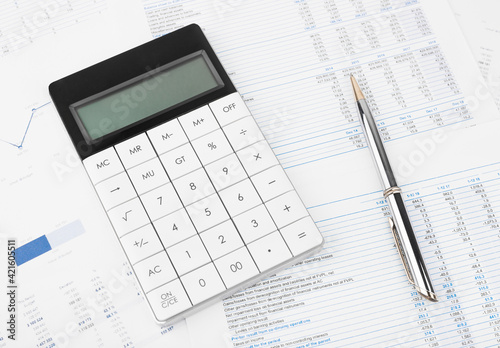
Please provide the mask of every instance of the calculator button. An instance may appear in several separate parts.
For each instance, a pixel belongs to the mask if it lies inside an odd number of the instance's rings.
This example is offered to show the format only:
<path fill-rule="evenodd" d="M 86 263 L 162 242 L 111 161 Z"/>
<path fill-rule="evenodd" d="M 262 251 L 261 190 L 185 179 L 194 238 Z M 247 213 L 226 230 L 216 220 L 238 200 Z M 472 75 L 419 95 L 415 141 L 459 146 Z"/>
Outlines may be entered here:
<path fill-rule="evenodd" d="M 121 172 L 124 171 L 122 164 L 114 148 L 111 147 L 98 153 L 91 156 L 83 160 L 84 165 L 91 180 L 95 184 Z"/>
<path fill-rule="evenodd" d="M 268 235 L 249 244 L 248 248 L 252 256 L 260 271 L 264 272 L 285 262 L 293 257 L 281 235 L 278 231 Z"/>
<path fill-rule="evenodd" d="M 144 194 L 140 196 L 140 198 L 151 220 L 154 221 L 183 207 L 181 202 L 171 183 L 168 183 Z"/>
<path fill-rule="evenodd" d="M 177 314 L 192 307 L 192 304 L 187 295 L 179 279 L 176 279 L 150 292 L 146 295 L 150 304 L 156 319 L 159 321 L 164 321 Z"/>
<path fill-rule="evenodd" d="M 191 173 L 174 180 L 173 184 L 179 195 L 184 205 L 186 206 L 199 200 L 215 192 L 215 190 L 206 173 L 204 169 L 200 168 Z"/>
<path fill-rule="evenodd" d="M 205 168 L 213 184 L 218 191 L 243 180 L 248 177 L 239 160 L 237 156 L 234 153 L 206 166 Z"/>
<path fill-rule="evenodd" d="M 192 142 L 193 147 L 199 158 L 202 163 L 206 165 L 230 154 L 234 152 L 233 151 L 226 137 L 222 131 L 219 129 L 197 139 Z"/>
<path fill-rule="evenodd" d="M 160 156 L 161 161 L 163 164 L 171 181 L 194 170 L 201 167 L 201 164 L 190 143 L 188 143 L 179 147 Z"/>
<path fill-rule="evenodd" d="M 263 135 L 252 116 L 248 116 L 239 120 L 224 127 L 223 126 L 223 130 L 230 142 L 235 152 L 243 148 L 255 143 L 259 141 L 265 140 Z"/>
<path fill-rule="evenodd" d="M 316 247 L 319 247 L 323 242 L 323 238 L 316 225 L 311 218 L 308 216 L 281 229 L 282 235 L 291 251 L 294 256 L 297 256 Z"/>
<path fill-rule="evenodd" d="M 134 264 L 164 249 L 153 227 L 149 224 L 121 237 L 120 241 L 128 257 L 131 264 Z"/>
<path fill-rule="evenodd" d="M 238 92 L 236 92 L 217 100 L 209 104 L 210 108 L 214 114 L 221 126 L 224 126 L 241 118 L 247 116 L 251 115 L 249 111 L 241 97 Z"/>
<path fill-rule="evenodd" d="M 136 197 L 136 193 L 126 173 L 124 172 L 119 174 L 105 180 L 106 181 L 101 182 L 95 186 L 96 190 L 103 205 L 106 210 L 108 210 L 114 207 L 135 197 Z"/>
<path fill-rule="evenodd" d="M 133 168 L 128 171 L 129 176 L 138 194 L 140 195 L 144 193 L 169 182 L 168 177 L 163 167 L 158 158 L 154 158 L 148 161 Z"/>
<path fill-rule="evenodd" d="M 227 288 L 230 288 L 248 280 L 249 279 L 259 274 L 259 271 L 256 266 L 246 247 L 243 247 L 214 261 L 214 263 L 219 273 Z"/>
<path fill-rule="evenodd" d="M 142 286 L 144 292 L 146 293 L 161 285 L 162 285 L 178 277 L 177 276 L 173 267 L 165 251 L 162 251 L 141 261 L 133 266 L 133 268 Z"/>
<path fill-rule="evenodd" d="M 209 107 L 205 106 L 181 116 L 178 118 L 181 124 L 189 139 L 193 140 L 199 137 L 215 130 L 219 128 L 216 120 Z"/>
<path fill-rule="evenodd" d="M 242 240 L 232 221 L 228 220 L 200 234 L 200 236 L 212 259 L 216 259 L 243 246 Z"/>
<path fill-rule="evenodd" d="M 141 203 L 137 197 L 120 205 L 108 211 L 108 215 L 117 234 L 119 238 L 127 233 L 132 231 L 149 223 L 149 219 Z"/>
<path fill-rule="evenodd" d="M 248 178 L 241 182 L 227 188 L 219 192 L 221 198 L 226 208 L 229 212 L 231 216 L 235 216 L 244 212 L 262 203 L 262 202 L 254 187 Z"/>
<path fill-rule="evenodd" d="M 277 230 L 277 228 L 269 213 L 264 205 L 259 205 L 259 206 L 248 211 L 234 218 L 235 224 L 245 243 L 249 243 L 262 237 L 272 232 Z"/>
<path fill-rule="evenodd" d="M 170 258 L 171 259 L 175 269 L 179 275 L 182 275 L 212 261 L 211 260 L 199 236 L 196 235 L 175 245 L 167 248 L 167 253 Z"/>
<path fill-rule="evenodd" d="M 125 168 L 128 169 L 144 162 L 155 157 L 156 155 L 150 142 L 148 138 L 145 133 L 143 133 L 132 138 L 120 143 L 114 146 Z"/>
<path fill-rule="evenodd" d="M 197 233 L 192 223 L 185 210 L 181 209 L 158 220 L 153 223 L 158 234 L 165 248 L 168 248 L 184 240 L 197 234 Z"/>
<path fill-rule="evenodd" d="M 237 154 L 243 165 L 248 175 L 251 176 L 275 165 L 278 164 L 278 160 L 266 141 L 262 141 L 257 143 L 238 151 Z"/>
<path fill-rule="evenodd" d="M 284 194 L 265 203 L 278 228 L 281 228 L 308 215 L 308 213 L 302 202 L 295 191 L 291 191 Z"/>
<path fill-rule="evenodd" d="M 202 302 L 226 290 L 226 289 L 215 267 L 211 262 L 181 277 L 181 280 L 194 306 L 195 305 Z"/>
<path fill-rule="evenodd" d="M 293 187 L 291 183 L 286 174 L 280 165 L 276 165 L 264 171 L 253 176 L 251 179 L 255 186 L 259 194 L 265 202 L 282 194 L 289 191 L 293 190 Z"/>
<path fill-rule="evenodd" d="M 194 224 L 198 232 L 204 231 L 224 221 L 230 219 L 220 199 L 216 193 L 201 200 L 186 207 L 186 209 Z"/>
<path fill-rule="evenodd" d="M 188 142 L 186 135 L 179 122 L 177 118 L 172 120 L 154 128 L 148 131 L 147 132 L 148 136 L 156 151 L 159 156 L 164 153 Z"/>

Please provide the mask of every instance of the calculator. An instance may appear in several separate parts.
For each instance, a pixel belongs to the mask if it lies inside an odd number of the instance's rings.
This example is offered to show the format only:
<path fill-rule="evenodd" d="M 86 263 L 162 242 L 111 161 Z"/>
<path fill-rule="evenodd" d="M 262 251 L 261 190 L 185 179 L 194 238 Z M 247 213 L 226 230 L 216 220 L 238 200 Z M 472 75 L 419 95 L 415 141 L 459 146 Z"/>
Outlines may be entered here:
<path fill-rule="evenodd" d="M 114 231 L 156 320 L 160 324 L 170 323 L 215 300 L 226 297 L 310 255 L 322 247 L 323 238 L 259 128 L 241 96 L 235 88 L 200 28 L 192 24 L 56 81 L 49 85 L 50 95 L 113 227 Z"/>

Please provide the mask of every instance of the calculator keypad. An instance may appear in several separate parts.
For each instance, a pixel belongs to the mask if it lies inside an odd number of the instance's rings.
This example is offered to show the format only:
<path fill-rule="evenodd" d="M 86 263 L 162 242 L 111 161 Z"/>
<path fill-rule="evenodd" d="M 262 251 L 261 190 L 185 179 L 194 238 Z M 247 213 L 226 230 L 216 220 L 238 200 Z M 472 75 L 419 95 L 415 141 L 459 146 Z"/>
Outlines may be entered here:
<path fill-rule="evenodd" d="M 205 106 L 156 127 L 85 159 L 84 164 L 154 313 L 158 321 L 164 321 L 200 303 L 257 280 L 259 273 L 268 272 L 322 245 L 322 237 L 239 94 L 233 93 Z"/>

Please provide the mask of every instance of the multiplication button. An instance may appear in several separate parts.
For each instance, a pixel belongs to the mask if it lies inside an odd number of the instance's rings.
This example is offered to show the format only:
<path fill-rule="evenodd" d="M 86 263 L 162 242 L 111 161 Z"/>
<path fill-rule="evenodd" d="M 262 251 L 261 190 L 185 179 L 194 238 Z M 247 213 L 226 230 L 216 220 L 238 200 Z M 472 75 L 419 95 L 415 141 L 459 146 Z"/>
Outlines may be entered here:
<path fill-rule="evenodd" d="M 205 106 L 200 108 L 181 116 L 178 118 L 181 124 L 189 139 L 193 140 L 199 137 L 215 130 L 219 128 L 216 120 L 213 115 L 208 106 Z"/>
<path fill-rule="evenodd" d="M 235 122 L 223 127 L 223 131 L 229 140 L 235 152 L 245 147 L 260 141 L 265 140 L 263 135 L 252 116 L 247 116 Z"/>
<path fill-rule="evenodd" d="M 201 167 L 201 164 L 190 143 L 188 143 L 179 147 L 160 156 L 161 161 L 163 164 L 171 180 L 173 180 L 194 170 Z"/>
<path fill-rule="evenodd" d="M 164 321 L 177 314 L 192 307 L 192 304 L 187 295 L 179 279 L 174 279 L 174 280 L 146 294 L 155 316 L 158 321 Z"/>
<path fill-rule="evenodd" d="M 241 118 L 247 116 L 251 115 L 247 107 L 238 92 L 236 92 L 231 94 L 217 100 L 209 104 L 210 108 L 214 114 L 221 126 L 224 126 Z"/>
<path fill-rule="evenodd" d="M 120 143 L 114 146 L 125 168 L 128 169 L 155 157 L 156 154 L 146 134 L 142 133 L 132 138 Z"/>
<path fill-rule="evenodd" d="M 123 166 L 114 148 L 111 147 L 98 153 L 91 156 L 83 160 L 84 165 L 90 178 L 94 185 L 112 176 L 124 171 Z"/>
<path fill-rule="evenodd" d="M 237 154 L 249 176 L 253 176 L 253 175 L 271 167 L 278 164 L 278 160 L 266 141 L 265 140 L 247 147 L 241 150 L 237 151 Z"/>
<path fill-rule="evenodd" d="M 166 152 L 184 144 L 188 142 L 186 135 L 179 122 L 177 118 L 172 120 L 154 128 L 148 131 L 146 131 L 158 155 L 160 155 Z"/>
<path fill-rule="evenodd" d="M 308 215 L 308 213 L 302 202 L 295 191 L 291 191 L 284 194 L 265 203 L 278 228 L 281 228 Z"/>

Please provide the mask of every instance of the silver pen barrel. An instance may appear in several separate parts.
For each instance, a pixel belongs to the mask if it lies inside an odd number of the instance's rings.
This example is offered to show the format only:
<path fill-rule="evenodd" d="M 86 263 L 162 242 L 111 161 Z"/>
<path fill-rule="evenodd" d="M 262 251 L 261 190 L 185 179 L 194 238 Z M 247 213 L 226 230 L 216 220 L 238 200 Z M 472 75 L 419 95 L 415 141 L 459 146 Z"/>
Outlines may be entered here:
<path fill-rule="evenodd" d="M 392 169 L 376 124 L 366 101 L 355 79 L 351 76 L 352 81 L 358 107 L 361 126 L 378 172 L 379 176 L 384 188 L 384 196 L 387 201 L 392 217 L 389 218 L 390 227 L 404 267 L 409 280 L 420 294 L 426 298 L 433 301 L 437 301 L 437 297 L 434 290 L 417 241 L 401 194 L 401 190 L 397 185 Z"/>

